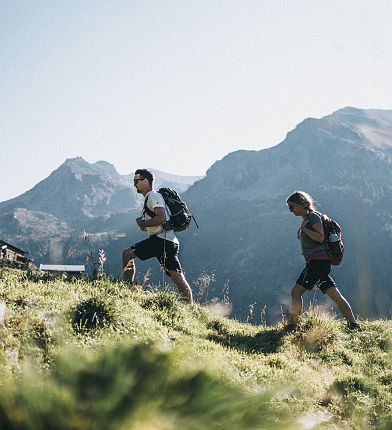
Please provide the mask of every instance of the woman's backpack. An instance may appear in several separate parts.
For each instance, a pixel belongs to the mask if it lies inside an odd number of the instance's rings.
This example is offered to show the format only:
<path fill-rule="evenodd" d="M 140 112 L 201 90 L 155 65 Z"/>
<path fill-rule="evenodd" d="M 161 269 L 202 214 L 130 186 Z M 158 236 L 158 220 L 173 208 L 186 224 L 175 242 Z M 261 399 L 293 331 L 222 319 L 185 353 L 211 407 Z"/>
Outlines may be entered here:
<path fill-rule="evenodd" d="M 332 265 L 341 265 L 343 259 L 344 253 L 344 244 L 342 238 L 342 230 L 339 224 L 334 220 L 330 218 L 324 213 L 321 217 L 323 222 L 325 241 L 326 248 Z"/>

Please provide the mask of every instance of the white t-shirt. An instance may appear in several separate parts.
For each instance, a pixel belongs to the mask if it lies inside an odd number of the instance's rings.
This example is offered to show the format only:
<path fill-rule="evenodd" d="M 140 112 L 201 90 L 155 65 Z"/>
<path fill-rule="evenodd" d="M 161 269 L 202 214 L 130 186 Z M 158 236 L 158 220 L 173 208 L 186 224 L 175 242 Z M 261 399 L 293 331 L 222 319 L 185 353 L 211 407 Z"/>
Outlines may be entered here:
<path fill-rule="evenodd" d="M 155 191 L 151 191 L 146 195 L 147 203 L 147 208 L 153 212 L 155 207 L 160 207 L 165 208 L 166 221 L 170 221 L 170 212 L 164 201 L 163 196 L 159 192 Z M 155 235 L 160 238 L 168 240 L 178 244 L 179 242 L 173 230 L 164 230 L 161 224 L 160 226 L 146 227 L 148 235 Z M 152 218 L 145 212 L 144 213 L 143 219 L 147 220 Z"/>

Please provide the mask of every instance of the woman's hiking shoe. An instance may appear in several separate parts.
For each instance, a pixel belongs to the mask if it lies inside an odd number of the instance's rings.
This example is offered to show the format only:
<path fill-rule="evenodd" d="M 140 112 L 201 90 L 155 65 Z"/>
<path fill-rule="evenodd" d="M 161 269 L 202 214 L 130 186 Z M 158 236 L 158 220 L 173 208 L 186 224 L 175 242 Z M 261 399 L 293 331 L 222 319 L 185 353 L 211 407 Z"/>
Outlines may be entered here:
<path fill-rule="evenodd" d="M 363 332 L 363 330 L 361 326 L 358 323 L 354 322 L 348 322 L 347 325 L 347 329 L 348 331 L 352 331 Z"/>
<path fill-rule="evenodd" d="M 283 327 L 283 331 L 286 332 L 291 332 L 297 329 L 298 325 L 297 323 L 289 322 Z"/>

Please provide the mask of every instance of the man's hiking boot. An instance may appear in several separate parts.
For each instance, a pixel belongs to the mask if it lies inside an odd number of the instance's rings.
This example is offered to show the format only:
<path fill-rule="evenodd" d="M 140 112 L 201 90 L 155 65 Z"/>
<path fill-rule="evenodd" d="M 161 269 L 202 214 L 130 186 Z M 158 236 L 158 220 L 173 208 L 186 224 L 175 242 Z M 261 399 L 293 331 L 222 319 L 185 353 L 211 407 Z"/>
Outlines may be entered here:
<path fill-rule="evenodd" d="M 352 331 L 363 332 L 363 330 L 361 326 L 358 323 L 354 322 L 348 322 L 347 325 L 347 331 Z"/>

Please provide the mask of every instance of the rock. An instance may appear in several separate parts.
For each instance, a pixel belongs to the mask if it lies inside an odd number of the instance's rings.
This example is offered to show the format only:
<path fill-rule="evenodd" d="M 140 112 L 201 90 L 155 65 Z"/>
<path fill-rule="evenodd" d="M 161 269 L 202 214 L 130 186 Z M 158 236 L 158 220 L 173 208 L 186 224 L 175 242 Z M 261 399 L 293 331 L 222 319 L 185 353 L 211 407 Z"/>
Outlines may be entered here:
<path fill-rule="evenodd" d="M 4 302 L 0 302 L 0 325 L 3 325 L 5 317 L 6 309 L 6 304 Z"/>

